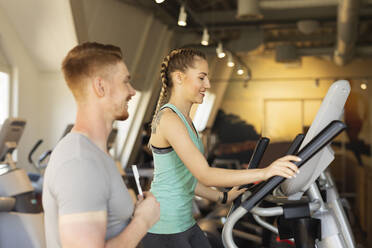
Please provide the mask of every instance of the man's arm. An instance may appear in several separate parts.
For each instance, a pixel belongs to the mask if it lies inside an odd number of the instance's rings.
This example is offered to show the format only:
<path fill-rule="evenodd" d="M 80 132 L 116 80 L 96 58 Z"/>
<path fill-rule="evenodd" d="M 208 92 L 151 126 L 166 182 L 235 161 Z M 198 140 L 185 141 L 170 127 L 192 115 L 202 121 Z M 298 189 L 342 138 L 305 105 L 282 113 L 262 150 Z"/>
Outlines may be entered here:
<path fill-rule="evenodd" d="M 159 204 L 151 193 L 145 193 L 145 199 L 139 200 L 134 212 L 132 220 L 128 226 L 118 235 L 111 240 L 105 241 L 108 220 L 107 213 L 107 203 L 109 199 L 110 193 L 107 174 L 96 163 L 96 161 L 84 159 L 74 159 L 66 162 L 58 168 L 52 181 L 51 189 L 57 201 L 58 207 L 58 220 L 60 240 L 62 247 L 98 247 L 102 248 L 106 246 L 111 247 L 112 242 L 115 246 L 117 241 L 121 245 L 116 247 L 135 247 L 148 230 L 159 218 L 160 213 Z"/>
<path fill-rule="evenodd" d="M 158 221 L 160 215 L 159 204 L 151 193 L 145 191 L 145 199 L 139 201 L 136 207 L 132 221 L 129 224 L 119 235 L 105 242 L 107 219 L 107 215 L 106 211 L 99 211 L 93 212 L 62 215 L 59 219 L 59 228 L 62 247 L 67 247 L 71 248 L 80 247 L 104 248 L 118 247 L 135 248 L 147 232 L 150 227 Z"/>
<path fill-rule="evenodd" d="M 62 247 L 68 247 L 72 248 L 79 247 L 91 247 L 93 248 L 104 247 L 106 230 L 107 216 L 106 211 L 97 211 L 95 212 L 79 213 L 69 214 L 63 215 L 59 217 L 59 227 L 60 239 Z"/>

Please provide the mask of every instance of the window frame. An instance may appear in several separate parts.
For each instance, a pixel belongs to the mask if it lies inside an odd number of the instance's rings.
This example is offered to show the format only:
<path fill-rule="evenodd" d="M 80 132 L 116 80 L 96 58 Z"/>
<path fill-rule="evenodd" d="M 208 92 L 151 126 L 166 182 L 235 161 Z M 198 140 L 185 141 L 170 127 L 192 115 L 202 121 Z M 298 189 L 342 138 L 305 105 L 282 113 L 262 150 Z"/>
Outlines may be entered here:
<path fill-rule="evenodd" d="M 5 117 L 4 115 L 4 120 L 1 119 L 1 114 L 0 117 L 0 125 L 2 125 L 3 121 L 4 121 L 11 116 L 12 96 L 12 80 L 11 73 L 9 69 L 2 65 L 0 65 L 0 73 L 6 74 L 7 76 L 7 84 L 8 82 L 7 89 L 7 112 Z"/>

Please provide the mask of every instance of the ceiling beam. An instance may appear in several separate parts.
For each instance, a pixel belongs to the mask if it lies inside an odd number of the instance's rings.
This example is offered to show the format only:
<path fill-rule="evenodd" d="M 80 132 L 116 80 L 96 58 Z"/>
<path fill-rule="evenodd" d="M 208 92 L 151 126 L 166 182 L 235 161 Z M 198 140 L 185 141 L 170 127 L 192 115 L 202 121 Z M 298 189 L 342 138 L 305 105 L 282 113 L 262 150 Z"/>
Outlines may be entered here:
<path fill-rule="evenodd" d="M 264 18 L 259 20 L 240 20 L 236 19 L 236 11 L 214 11 L 199 13 L 197 14 L 199 20 L 209 27 L 237 26 L 252 25 L 266 24 L 270 23 L 274 24 L 283 23 L 292 23 L 299 20 L 310 19 L 314 20 L 327 21 L 337 21 L 337 6 L 331 6 L 329 7 L 300 8 L 298 9 L 285 9 L 275 10 L 271 9 L 263 10 L 262 11 Z M 360 18 L 365 19 L 372 19 L 372 7 L 365 7 L 360 9 Z"/>

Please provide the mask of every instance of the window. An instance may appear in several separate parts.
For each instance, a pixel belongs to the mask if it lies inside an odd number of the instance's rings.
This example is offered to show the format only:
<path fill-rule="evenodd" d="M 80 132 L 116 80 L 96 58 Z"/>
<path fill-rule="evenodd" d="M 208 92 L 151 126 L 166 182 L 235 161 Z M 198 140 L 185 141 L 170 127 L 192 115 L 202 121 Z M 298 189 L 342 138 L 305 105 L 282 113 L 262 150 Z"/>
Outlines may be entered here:
<path fill-rule="evenodd" d="M 5 119 L 9 117 L 9 96 L 10 92 L 9 87 L 9 74 L 2 72 L 0 72 L 0 124 L 2 124 L 5 120 Z"/>
<path fill-rule="evenodd" d="M 139 105 L 141 97 L 141 92 L 137 91 L 136 90 L 136 95 L 129 101 L 128 106 L 129 117 L 127 120 L 123 121 L 117 121 L 115 122 L 115 126 L 118 130 L 117 138 L 116 141 L 115 154 L 114 154 L 116 158 L 121 159 L 122 159 L 122 165 L 125 166 L 130 154 L 127 156 L 123 156 L 124 152 L 125 148 L 130 128 L 134 120 L 135 114 Z"/>
<path fill-rule="evenodd" d="M 193 119 L 194 124 L 197 131 L 200 132 L 204 130 L 206 126 L 213 107 L 214 102 L 216 97 L 215 94 L 211 93 L 207 91 L 203 100 L 203 104 L 199 105 L 196 111 L 195 115 Z"/>

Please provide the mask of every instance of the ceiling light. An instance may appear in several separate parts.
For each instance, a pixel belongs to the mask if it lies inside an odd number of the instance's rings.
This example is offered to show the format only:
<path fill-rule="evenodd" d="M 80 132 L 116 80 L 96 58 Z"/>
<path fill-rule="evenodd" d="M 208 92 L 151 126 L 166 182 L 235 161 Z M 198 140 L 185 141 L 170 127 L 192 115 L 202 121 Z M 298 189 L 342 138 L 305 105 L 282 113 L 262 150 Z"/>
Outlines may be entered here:
<path fill-rule="evenodd" d="M 186 23 L 187 17 L 187 13 L 186 13 L 184 5 L 182 5 L 180 9 L 180 11 L 178 21 L 178 25 L 181 26 L 185 26 L 188 24 Z"/>
<path fill-rule="evenodd" d="M 367 88 L 367 84 L 365 83 L 363 83 L 360 85 L 361 89 L 366 90 Z"/>
<path fill-rule="evenodd" d="M 244 74 L 244 70 L 240 65 L 237 70 L 237 74 L 239 75 L 243 75 Z"/>
<path fill-rule="evenodd" d="M 223 43 L 219 42 L 217 47 L 216 50 L 217 56 L 218 58 L 222 58 L 225 57 L 226 54 L 225 53 L 223 50 L 222 44 Z"/>
<path fill-rule="evenodd" d="M 202 37 L 201 44 L 205 46 L 208 46 L 209 42 L 209 36 L 207 28 L 204 28 Z"/>
<path fill-rule="evenodd" d="M 159 4 L 165 1 L 166 0 L 155 0 L 155 2 Z"/>
<path fill-rule="evenodd" d="M 228 55 L 227 59 L 228 58 L 227 66 L 230 67 L 234 67 L 235 64 L 233 58 L 232 54 L 229 52 Z"/>

